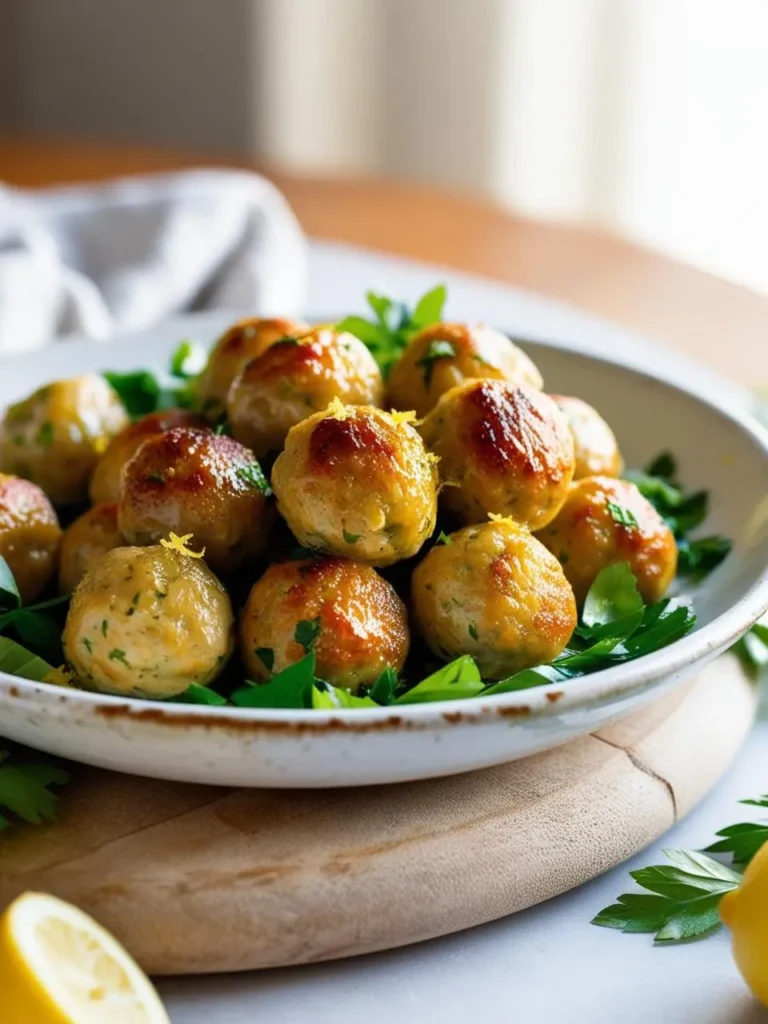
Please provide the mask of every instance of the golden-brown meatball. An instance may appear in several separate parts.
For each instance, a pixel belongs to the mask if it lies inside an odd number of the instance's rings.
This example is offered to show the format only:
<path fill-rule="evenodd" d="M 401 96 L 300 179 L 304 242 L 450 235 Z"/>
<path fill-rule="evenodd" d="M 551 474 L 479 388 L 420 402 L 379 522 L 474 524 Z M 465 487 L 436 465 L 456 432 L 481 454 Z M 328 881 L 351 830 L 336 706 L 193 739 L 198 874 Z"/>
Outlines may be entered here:
<path fill-rule="evenodd" d="M 58 381 L 40 389 L 28 398 L 8 408 L 0 429 L 0 464 L 5 471 L 27 478 L 40 485 L 54 504 L 65 505 L 83 501 L 87 496 L 88 482 L 99 457 L 109 442 L 128 422 L 128 415 L 118 396 L 100 375 L 90 374 L 67 380 Z"/>
<path fill-rule="evenodd" d="M 389 583 L 369 566 L 337 557 L 320 557 L 271 565 L 252 588 L 241 617 L 240 632 L 242 656 L 248 671 L 255 680 L 262 680 L 302 658 L 307 650 L 295 639 L 296 627 L 303 620 L 313 623 L 315 634 L 316 674 L 330 683 L 353 691 L 374 682 L 386 667 L 401 669 L 408 653 L 409 635 L 405 607 Z"/>
<path fill-rule="evenodd" d="M 225 412 L 228 391 L 233 381 L 244 368 L 248 361 L 258 356 L 277 340 L 289 336 L 296 336 L 306 333 L 310 327 L 303 322 L 285 318 L 246 318 L 235 323 L 218 339 L 210 353 L 207 364 L 195 383 L 195 394 L 201 408 L 206 415 L 215 419 Z"/>
<path fill-rule="evenodd" d="M 654 602 L 662 597 L 675 576 L 677 563 L 677 547 L 673 534 L 659 514 L 633 483 L 604 476 L 586 478 L 572 485 L 567 499 L 557 517 L 537 535 L 538 539 L 558 558 L 580 604 L 601 570 L 614 563 L 627 562 L 636 578 L 639 592 L 646 602 Z"/>
<path fill-rule="evenodd" d="M 499 379 L 540 389 L 544 385 L 540 373 L 530 358 L 507 337 L 498 331 L 485 326 L 459 323 L 435 323 L 414 336 L 392 369 L 387 386 L 388 403 L 399 410 L 415 410 L 419 416 L 424 416 L 432 409 L 442 394 L 469 379 Z"/>
<path fill-rule="evenodd" d="M 89 494 L 92 505 L 104 502 L 117 502 L 120 497 L 122 469 L 144 441 L 179 426 L 205 429 L 207 425 L 203 417 L 188 410 L 178 408 L 174 408 L 149 414 L 128 425 L 111 440 L 97 464 L 90 481 Z"/>
<path fill-rule="evenodd" d="M 325 412 L 316 414 L 291 429 L 284 450 L 274 464 L 272 479 L 279 510 L 301 544 L 383 567 L 414 555 L 435 529 L 437 498 L 437 472 L 434 459 L 426 450 L 419 435 L 402 414 L 390 414 L 370 406 L 346 407 L 337 402 Z"/>
<path fill-rule="evenodd" d="M 623 462 L 615 435 L 607 423 L 592 406 L 578 398 L 552 394 L 553 399 L 566 417 L 574 442 L 575 462 L 574 481 L 590 476 L 601 475 L 616 477 L 622 473 Z"/>
<path fill-rule="evenodd" d="M 564 415 L 547 395 L 525 385 L 516 386 L 503 381 L 476 380 L 468 381 L 446 393 L 419 427 L 429 449 L 440 457 L 439 470 L 444 486 L 440 498 L 464 523 L 481 522 L 491 513 L 510 516 L 533 529 L 541 528 L 555 516 L 565 499 L 574 469 L 573 441 Z"/>
<path fill-rule="evenodd" d="M 117 503 L 111 502 L 97 505 L 79 517 L 64 530 L 59 555 L 59 589 L 62 594 L 71 593 L 85 574 L 108 552 L 117 547 L 124 546 L 125 542 L 117 526 Z"/>
<path fill-rule="evenodd" d="M 229 597 L 219 581 L 202 561 L 158 545 L 150 547 L 120 547 L 106 554 L 83 578 L 73 595 L 62 639 L 66 658 L 81 684 L 109 694 L 158 698 L 169 698 L 186 690 L 191 683 L 208 684 L 219 675 L 234 647 L 234 619 Z"/>
<path fill-rule="evenodd" d="M 435 545 L 415 570 L 412 580 L 412 609 L 416 626 L 434 653 L 447 660 L 466 654 L 473 656 L 484 678 L 501 679 L 529 667 L 550 662 L 566 645 L 577 623 L 576 601 L 559 563 L 526 529 L 508 518 L 467 527 L 450 535 L 449 543 Z"/>
<path fill-rule="evenodd" d="M 57 554 L 61 537 L 61 530 L 56 513 L 41 488 L 27 480 L 0 473 L 0 554 L 6 561 L 14 576 L 24 605 L 34 602 L 40 595 L 55 572 Z"/>
<path fill-rule="evenodd" d="M 227 409 L 233 435 L 260 456 L 281 449 L 290 428 L 312 414 L 325 409 L 335 397 L 350 405 L 381 405 L 383 393 L 381 373 L 372 355 L 363 343 L 351 334 L 320 327 L 300 337 L 273 344 L 260 356 L 249 362 L 230 388 Z"/>
<path fill-rule="evenodd" d="M 264 549 L 269 528 L 270 512 L 265 494 L 268 486 L 252 453 L 232 438 L 189 428 L 175 428 L 145 441 L 124 468 L 122 493 L 118 508 L 118 526 L 129 544 L 152 544 L 174 532 L 179 535 L 193 534 L 195 547 L 205 548 L 205 559 L 217 573 L 231 572 L 247 564 Z"/>

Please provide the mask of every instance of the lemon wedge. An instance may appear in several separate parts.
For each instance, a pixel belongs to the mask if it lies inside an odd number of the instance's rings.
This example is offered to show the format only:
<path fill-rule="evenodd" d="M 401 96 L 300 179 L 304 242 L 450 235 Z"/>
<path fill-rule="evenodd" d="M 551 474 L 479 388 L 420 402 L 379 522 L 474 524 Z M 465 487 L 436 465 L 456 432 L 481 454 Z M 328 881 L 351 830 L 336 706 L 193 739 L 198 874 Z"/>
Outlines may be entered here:
<path fill-rule="evenodd" d="M 116 1024 L 169 1024 L 169 1019 L 152 984 L 118 941 L 92 919 L 72 905 L 48 895 L 27 892 L 9 906 L 0 920 L 0 1019 L 7 1024 Z"/>
<path fill-rule="evenodd" d="M 721 919 L 731 932 L 734 959 L 742 975 L 757 999 L 768 1007 L 768 842 L 758 852 L 748 865 L 739 888 L 724 895 L 719 905 Z"/>

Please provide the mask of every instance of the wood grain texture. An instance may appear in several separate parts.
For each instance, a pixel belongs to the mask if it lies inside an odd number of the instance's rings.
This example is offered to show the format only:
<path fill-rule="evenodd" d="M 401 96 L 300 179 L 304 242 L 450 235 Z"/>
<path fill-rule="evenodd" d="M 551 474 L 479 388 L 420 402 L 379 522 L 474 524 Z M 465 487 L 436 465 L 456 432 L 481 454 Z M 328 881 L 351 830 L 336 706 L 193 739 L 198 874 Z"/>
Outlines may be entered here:
<path fill-rule="evenodd" d="M 308 234 L 395 253 L 495 278 L 572 304 L 649 335 L 707 363 L 744 384 L 754 385 L 757 362 L 768 376 L 768 359 L 764 342 L 768 320 L 768 298 L 608 233 L 586 226 L 549 223 L 521 217 L 483 201 L 404 182 L 333 178 L 309 178 L 266 169 L 289 199 Z M 26 187 L 201 166 L 253 167 L 252 161 L 236 157 L 88 143 L 70 143 L 23 139 L 0 141 L 0 180 Z"/>
<path fill-rule="evenodd" d="M 559 894 L 621 862 L 662 834 L 705 793 L 731 760 L 753 720 L 754 692 L 733 659 L 725 658 L 706 669 L 699 678 L 623 722 L 551 752 L 489 770 L 408 785 L 311 792 L 226 790 L 180 785 L 83 770 L 64 801 L 59 825 L 9 834 L 0 848 L 0 906 L 28 888 L 50 891 L 82 906 L 117 934 L 150 973 L 162 974 L 228 971 L 320 961 L 404 945 L 492 920 Z"/>

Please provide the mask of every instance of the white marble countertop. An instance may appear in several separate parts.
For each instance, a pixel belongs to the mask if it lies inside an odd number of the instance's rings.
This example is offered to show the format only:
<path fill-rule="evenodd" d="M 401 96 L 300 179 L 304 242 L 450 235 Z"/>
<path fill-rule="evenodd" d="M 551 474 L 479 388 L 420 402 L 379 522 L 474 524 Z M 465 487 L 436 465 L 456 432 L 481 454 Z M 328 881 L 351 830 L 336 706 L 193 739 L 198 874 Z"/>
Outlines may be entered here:
<path fill-rule="evenodd" d="M 716 829 L 743 820 L 753 820 L 752 809 L 738 807 L 738 799 L 768 792 L 768 717 L 763 715 L 729 773 L 691 815 L 632 861 L 571 892 L 518 915 L 459 934 L 394 951 L 334 963 L 241 975 L 165 980 L 159 986 L 174 1024 L 325 1024 L 375 1024 L 438 1021 L 448 1024 L 476 1019 L 486 1022 L 532 1021 L 541 1024 L 602 1020 L 617 1024 L 753 1024 L 768 1020 L 768 1014 L 753 1002 L 735 969 L 724 934 L 679 947 L 655 948 L 649 936 L 628 936 L 589 925 L 591 917 L 629 887 L 628 869 L 662 861 L 664 847 L 700 848 L 711 842 Z M 611 352 L 641 365 L 653 360 L 658 371 L 660 347 L 612 325 L 498 285 L 324 244 L 313 248 L 310 312 L 322 317 L 359 305 L 364 288 L 377 288 L 411 299 L 436 280 L 449 281 L 451 316 L 477 317 L 532 337 L 563 336 L 576 346 Z M 665 353 L 662 363 L 666 374 L 681 374 L 726 401 L 745 401 L 743 392 L 691 367 L 687 361 Z"/>

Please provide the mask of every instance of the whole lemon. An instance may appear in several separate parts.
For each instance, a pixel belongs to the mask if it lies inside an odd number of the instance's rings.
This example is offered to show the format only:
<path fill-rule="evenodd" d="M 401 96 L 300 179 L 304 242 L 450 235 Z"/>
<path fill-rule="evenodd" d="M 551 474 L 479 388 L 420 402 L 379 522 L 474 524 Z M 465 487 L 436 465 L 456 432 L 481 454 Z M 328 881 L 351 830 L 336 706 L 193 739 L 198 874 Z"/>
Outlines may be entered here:
<path fill-rule="evenodd" d="M 739 888 L 724 895 L 719 906 L 721 919 L 731 932 L 734 959 L 743 977 L 757 999 L 768 1007 L 768 842 L 758 852 L 749 864 Z"/>

